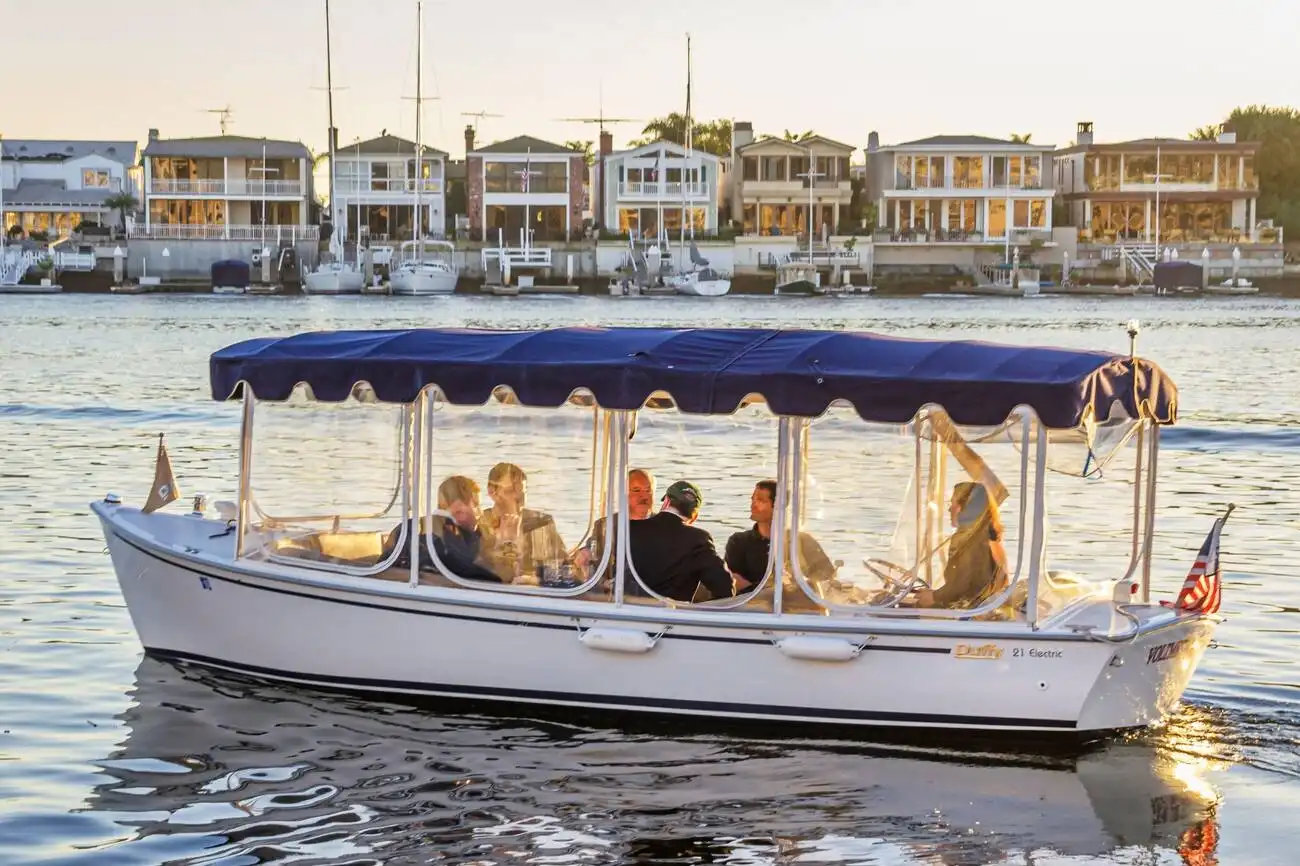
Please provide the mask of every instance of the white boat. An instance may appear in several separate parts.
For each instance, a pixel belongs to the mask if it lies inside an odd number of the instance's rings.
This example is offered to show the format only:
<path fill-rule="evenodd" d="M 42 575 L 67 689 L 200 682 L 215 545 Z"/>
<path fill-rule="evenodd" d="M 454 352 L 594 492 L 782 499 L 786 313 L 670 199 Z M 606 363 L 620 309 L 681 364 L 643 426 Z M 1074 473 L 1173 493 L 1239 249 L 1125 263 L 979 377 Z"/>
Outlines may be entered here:
<path fill-rule="evenodd" d="M 792 723 L 1028 733 L 1081 739 L 1159 723 L 1175 708 L 1219 622 L 1217 583 L 1213 605 L 1151 598 L 1157 454 L 1162 426 L 1175 422 L 1177 387 L 1155 364 L 1130 354 L 897 338 L 841 331 L 584 327 L 541 331 L 435 330 L 329 332 L 244 341 L 214 353 L 209 366 L 213 399 L 244 401 L 238 493 L 215 517 L 152 510 L 178 495 L 162 445 L 148 512 L 110 494 L 94 504 L 135 630 L 149 654 L 291 682 L 359 691 Z M 631 555 L 629 510 L 628 471 L 653 446 L 664 461 L 681 459 L 681 446 L 654 433 L 676 422 L 693 424 L 692 444 L 736 437 L 740 408 L 771 423 L 743 447 L 761 454 L 775 477 L 767 571 L 739 595 L 665 587 L 655 565 Z M 520 457 L 486 433 L 493 417 L 539 452 L 531 495 L 554 490 L 552 506 L 581 516 L 585 540 L 570 550 L 560 541 L 522 553 L 465 492 L 434 496 L 470 465 Z M 950 483 L 954 492 L 1005 505 L 1010 550 L 972 578 L 965 537 L 943 529 Z M 805 565 L 806 542 L 825 509 L 877 508 L 894 490 L 903 507 L 826 535 L 825 565 Z M 1131 507 L 1078 515 L 1070 507 L 1122 453 L 1135 468 L 1107 472 Z M 453 560 L 445 540 L 452 518 L 474 520 L 472 552 Z M 1096 533 L 1069 534 L 1070 520 L 1087 516 L 1115 543 L 1118 557 L 1103 566 Z M 856 484 L 844 502 L 815 504 L 832 477 L 870 479 L 871 496 Z M 835 436 L 848 437 L 849 451 L 810 463 Z M 739 464 L 705 455 L 702 464 L 730 479 Z M 390 454 L 391 485 L 365 461 Z M 1215 577 L 1220 518 L 1205 543 Z M 612 524 L 615 541 L 593 554 L 591 541 Z M 328 425 L 319 439 L 302 435 L 312 418 Z M 1045 484 L 1050 469 L 1059 496 L 1049 510 Z M 872 459 L 867 439 L 895 449 Z M 502 509 L 501 479 L 486 489 Z M 366 422 L 364 437 L 337 425 Z M 954 501 L 954 524 L 969 510 Z M 818 482 L 809 465 L 829 467 Z"/>
<path fill-rule="evenodd" d="M 695 225 L 692 218 L 690 230 L 691 241 L 689 245 L 690 267 L 683 265 L 664 280 L 665 284 L 675 289 L 678 293 L 693 296 L 716 297 L 726 295 L 731 287 L 731 281 L 711 268 L 709 260 L 702 256 L 694 240 Z M 688 33 L 687 38 L 687 83 L 686 96 L 683 180 L 689 167 L 692 150 L 693 127 L 691 117 L 691 62 L 690 37 Z M 687 250 L 686 226 L 689 207 L 687 197 L 688 183 L 682 183 L 683 193 L 680 226 L 681 237 L 680 242 L 683 253 Z"/>
<path fill-rule="evenodd" d="M 808 262 L 795 260 L 785 257 L 777 266 L 775 294 L 783 296 L 807 296 L 822 294 L 821 277 L 815 265 Z"/>
<path fill-rule="evenodd" d="M 1228 295 L 1249 295 L 1259 293 L 1259 288 L 1245 278 L 1231 278 L 1218 285 L 1210 284 L 1205 287 L 1204 291 L 1209 294 Z"/>
<path fill-rule="evenodd" d="M 400 262 L 390 275 L 392 295 L 423 295 L 450 294 L 455 291 L 459 277 L 454 258 L 455 250 L 454 245 L 446 241 L 427 240 L 402 242 L 400 253 Z"/>
<path fill-rule="evenodd" d="M 416 240 L 404 242 L 401 246 L 400 260 L 396 268 L 390 267 L 390 282 L 392 295 L 429 295 L 450 294 L 455 291 L 460 276 L 455 262 L 454 247 L 450 242 L 426 240 L 421 194 L 423 184 L 422 161 L 423 144 L 421 119 L 422 111 L 422 1 L 417 0 L 417 69 L 415 141 L 415 196 L 412 225 Z"/>
<path fill-rule="evenodd" d="M 344 253 L 336 227 L 330 236 L 329 259 L 320 261 L 315 269 L 305 275 L 302 285 L 303 293 L 325 295 L 360 294 L 364 284 L 364 276 L 357 264 L 344 261 Z M 325 19 L 328 110 L 328 123 L 330 182 L 329 214 L 332 223 L 334 216 L 334 191 L 337 187 L 335 154 L 337 132 L 334 126 L 332 100 L 332 55 L 330 43 L 330 25 L 329 2 L 325 1 Z"/>

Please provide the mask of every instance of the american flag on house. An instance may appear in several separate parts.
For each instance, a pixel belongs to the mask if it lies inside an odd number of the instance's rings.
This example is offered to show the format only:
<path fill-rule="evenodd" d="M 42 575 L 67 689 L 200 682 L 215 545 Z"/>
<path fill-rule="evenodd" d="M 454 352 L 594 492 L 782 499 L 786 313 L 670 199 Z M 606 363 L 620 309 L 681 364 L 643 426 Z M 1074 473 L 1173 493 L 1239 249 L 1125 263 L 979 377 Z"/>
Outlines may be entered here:
<path fill-rule="evenodd" d="M 1202 545 L 1177 597 L 1172 606 L 1181 612 L 1204 614 L 1215 614 L 1221 609 L 1222 587 L 1219 555 L 1220 539 L 1224 525 L 1236 506 L 1230 504 L 1227 512 L 1216 520 Z"/>

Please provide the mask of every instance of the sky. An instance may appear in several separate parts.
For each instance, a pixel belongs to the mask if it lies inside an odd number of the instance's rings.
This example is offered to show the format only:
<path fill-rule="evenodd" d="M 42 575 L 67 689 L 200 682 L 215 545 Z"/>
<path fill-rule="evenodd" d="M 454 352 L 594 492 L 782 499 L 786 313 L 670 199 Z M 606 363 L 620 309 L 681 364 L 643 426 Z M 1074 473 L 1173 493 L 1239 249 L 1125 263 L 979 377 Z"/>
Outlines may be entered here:
<path fill-rule="evenodd" d="M 468 111 L 498 114 L 478 120 L 480 144 L 526 134 L 553 141 L 597 139 L 597 126 L 560 119 L 604 115 L 636 121 L 609 125 L 619 149 L 639 134 L 645 120 L 685 108 L 687 31 L 692 34 L 692 114 L 752 121 L 757 134 L 810 130 L 862 148 L 874 129 L 885 145 L 937 134 L 1032 135 L 1034 143 L 1072 144 L 1076 121 L 1093 121 L 1097 142 L 1152 136 L 1181 137 L 1245 104 L 1300 105 L 1296 59 L 1300 22 L 1292 0 L 1098 0 L 1012 4 L 887 0 L 670 0 L 578 3 L 571 0 L 427 0 L 424 5 L 424 95 L 424 143 L 461 157 Z M 7 83 L 0 95 L 0 135 L 13 138 L 145 140 L 151 127 L 165 138 L 219 134 L 218 108 L 231 107 L 230 134 L 300 140 L 318 150 L 327 146 L 325 0 L 118 0 L 107 7 L 91 0 L 63 0 L 54 12 L 37 3 L 0 0 L 0 32 L 46 35 L 4 40 Z M 416 0 L 331 0 L 335 121 L 343 144 L 382 132 L 415 137 Z"/>

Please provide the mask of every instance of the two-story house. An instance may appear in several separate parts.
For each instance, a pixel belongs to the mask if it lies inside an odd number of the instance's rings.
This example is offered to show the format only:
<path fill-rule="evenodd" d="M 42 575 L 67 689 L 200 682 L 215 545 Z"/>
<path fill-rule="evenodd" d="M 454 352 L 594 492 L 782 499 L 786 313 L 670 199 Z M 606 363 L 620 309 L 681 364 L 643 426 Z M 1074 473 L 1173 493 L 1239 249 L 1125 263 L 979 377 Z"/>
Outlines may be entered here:
<path fill-rule="evenodd" d="M 1079 123 L 1075 145 L 1057 152 L 1055 159 L 1056 182 L 1063 199 L 1068 223 L 1079 229 L 1079 242 L 1100 244 L 1131 243 L 1139 244 L 1193 242 L 1241 244 L 1261 239 L 1256 212 L 1258 189 L 1255 161 L 1258 144 L 1237 141 L 1234 133 L 1223 133 L 1214 141 L 1151 138 L 1111 144 L 1094 143 L 1092 123 Z"/>
<path fill-rule="evenodd" d="M 530 229 L 529 242 L 567 239 L 581 231 L 586 197 L 586 159 L 582 152 L 529 136 L 520 136 L 483 147 L 473 147 L 473 127 L 466 128 L 467 161 L 466 165 L 469 230 L 472 238 L 494 241 L 500 236 L 506 246 L 521 245 L 525 225 Z"/>
<path fill-rule="evenodd" d="M 667 141 L 657 141 L 640 147 L 601 155 L 604 177 L 600 179 L 600 223 L 608 231 L 652 238 L 657 237 L 662 229 L 675 238 L 684 228 L 697 234 L 715 234 L 718 227 L 719 157 L 694 149 L 688 154 L 683 146 Z"/>
<path fill-rule="evenodd" d="M 731 165 L 726 176 L 726 189 L 732 219 L 741 222 L 745 234 L 794 235 L 806 233 L 810 198 L 813 211 L 813 231 L 815 236 L 835 232 L 849 213 L 852 200 L 850 160 L 855 148 L 817 135 L 807 136 L 796 141 L 773 137 L 755 138 L 751 122 L 736 122 L 733 128 Z"/>
<path fill-rule="evenodd" d="M 872 132 L 867 149 L 867 193 L 876 204 L 878 232 L 890 242 L 945 243 L 971 243 L 1050 240 L 1055 190 L 1051 186 L 1051 154 L 1055 147 L 972 135 L 942 135 L 881 147 L 877 133 Z"/>
<path fill-rule="evenodd" d="M 122 192 L 138 196 L 135 166 L 137 145 L 129 141 L 81 141 L 2 139 L 0 143 L 0 200 L 3 212 L 3 227 L 6 232 L 19 225 L 25 234 L 44 233 L 50 238 L 65 237 L 82 221 L 108 225 L 118 218 L 105 205 L 106 200 Z"/>
<path fill-rule="evenodd" d="M 424 237 L 442 237 L 446 222 L 445 186 L 447 153 L 427 146 L 421 151 L 417 178 L 416 143 L 390 134 L 385 129 L 379 137 L 335 148 L 334 228 L 347 241 L 366 236 L 375 241 L 412 239 L 418 187 Z"/>
<path fill-rule="evenodd" d="M 299 142 L 227 135 L 184 139 L 161 139 L 154 128 L 143 152 L 144 174 L 143 224 L 137 219 L 137 230 L 149 234 L 175 237 L 258 239 L 276 227 L 308 227 L 312 197 L 312 155 L 306 146 Z"/>

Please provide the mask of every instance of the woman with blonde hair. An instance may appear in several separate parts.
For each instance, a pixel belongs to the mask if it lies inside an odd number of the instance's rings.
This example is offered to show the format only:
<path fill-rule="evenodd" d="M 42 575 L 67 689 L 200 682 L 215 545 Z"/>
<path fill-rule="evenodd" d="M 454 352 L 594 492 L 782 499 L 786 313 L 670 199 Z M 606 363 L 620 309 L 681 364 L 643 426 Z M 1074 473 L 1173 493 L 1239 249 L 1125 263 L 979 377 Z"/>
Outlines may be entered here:
<path fill-rule="evenodd" d="M 1004 532 L 997 505 L 984 485 L 976 482 L 960 482 L 954 486 L 949 512 L 955 531 L 948 542 L 948 557 L 942 586 L 934 590 L 918 590 L 915 601 L 918 606 L 967 609 L 979 606 L 1005 587 L 1007 578 L 1006 554 L 1002 542 Z"/>

